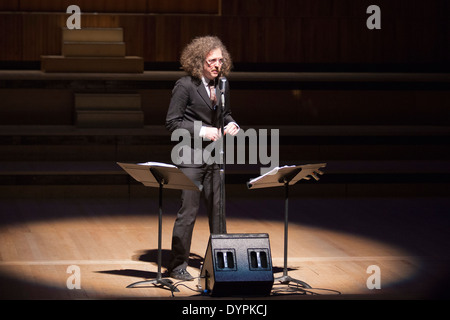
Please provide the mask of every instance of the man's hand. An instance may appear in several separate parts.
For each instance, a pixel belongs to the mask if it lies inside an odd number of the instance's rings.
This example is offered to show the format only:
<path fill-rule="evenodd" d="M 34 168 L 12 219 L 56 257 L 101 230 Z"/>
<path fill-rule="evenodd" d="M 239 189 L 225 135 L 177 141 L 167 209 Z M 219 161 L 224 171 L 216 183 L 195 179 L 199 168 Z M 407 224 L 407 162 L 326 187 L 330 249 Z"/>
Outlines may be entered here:
<path fill-rule="evenodd" d="M 204 131 L 202 136 L 207 139 L 211 140 L 212 141 L 216 141 L 220 139 L 221 137 L 221 130 L 217 128 L 213 127 L 203 127 Z M 234 123 L 229 123 L 228 125 L 224 127 L 224 134 L 229 134 L 233 136 L 237 134 L 239 132 L 240 128 Z"/>
<path fill-rule="evenodd" d="M 218 140 L 220 137 L 221 136 L 220 131 L 218 128 L 212 127 L 205 127 L 204 136 L 207 139 L 214 141 Z"/>
<path fill-rule="evenodd" d="M 224 128 L 224 134 L 229 134 L 233 136 L 234 136 L 239 132 L 240 128 L 234 123 L 228 123 Z"/>

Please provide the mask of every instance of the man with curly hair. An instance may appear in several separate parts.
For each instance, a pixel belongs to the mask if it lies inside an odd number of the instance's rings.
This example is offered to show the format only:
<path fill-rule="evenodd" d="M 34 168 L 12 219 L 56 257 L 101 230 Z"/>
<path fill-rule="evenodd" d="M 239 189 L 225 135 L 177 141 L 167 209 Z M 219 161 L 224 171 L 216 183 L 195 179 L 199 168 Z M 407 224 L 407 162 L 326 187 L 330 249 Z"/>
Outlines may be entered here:
<path fill-rule="evenodd" d="M 180 61 L 183 69 L 188 74 L 177 81 L 174 87 L 166 118 L 166 127 L 171 133 L 177 129 L 186 129 L 192 138 L 202 137 L 204 142 L 217 141 L 221 136 L 220 126 L 222 111 L 218 86 L 218 79 L 222 76 L 227 76 L 231 69 L 232 63 L 229 53 L 219 38 L 211 36 L 206 36 L 193 39 L 183 50 Z M 199 208 L 201 195 L 203 194 L 209 221 L 210 233 L 226 233 L 225 219 L 220 216 L 220 169 L 219 164 L 206 162 L 202 157 L 201 161 L 194 159 L 195 147 L 190 148 L 188 157 L 181 156 L 182 161 L 176 163 L 180 169 L 187 176 L 196 184 L 203 186 L 202 192 L 186 190 L 182 190 L 181 203 L 173 229 L 171 259 L 168 269 L 170 277 L 181 280 L 194 280 L 186 269 L 188 265 L 192 236 L 194 225 Z M 225 107 L 223 111 L 224 127 L 224 134 L 236 135 L 240 128 L 231 116 L 228 81 L 226 82 L 225 93 Z M 199 130 L 195 130 L 195 124 L 201 123 Z M 186 157 L 190 161 L 185 161 Z"/>

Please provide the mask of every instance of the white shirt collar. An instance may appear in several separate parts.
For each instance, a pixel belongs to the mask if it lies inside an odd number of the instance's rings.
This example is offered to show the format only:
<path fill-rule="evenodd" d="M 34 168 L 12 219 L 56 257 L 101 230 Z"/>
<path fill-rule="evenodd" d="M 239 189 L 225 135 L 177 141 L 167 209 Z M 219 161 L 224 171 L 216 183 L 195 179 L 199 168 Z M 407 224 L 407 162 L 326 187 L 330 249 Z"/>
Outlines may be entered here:
<path fill-rule="evenodd" d="M 202 79 L 202 81 L 205 87 L 209 88 L 209 84 L 210 80 L 209 80 L 203 76 Z"/>

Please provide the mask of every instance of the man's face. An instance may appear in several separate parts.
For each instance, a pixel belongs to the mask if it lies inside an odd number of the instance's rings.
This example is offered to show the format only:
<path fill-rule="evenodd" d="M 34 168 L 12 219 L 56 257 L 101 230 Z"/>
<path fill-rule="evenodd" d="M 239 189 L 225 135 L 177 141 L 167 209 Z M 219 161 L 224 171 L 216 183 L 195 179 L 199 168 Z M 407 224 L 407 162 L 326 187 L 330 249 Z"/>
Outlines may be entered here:
<path fill-rule="evenodd" d="M 203 68 L 203 73 L 204 77 L 210 80 L 213 80 L 218 77 L 220 71 L 223 64 L 223 59 L 222 52 L 220 48 L 219 48 L 212 50 L 206 57 Z"/>

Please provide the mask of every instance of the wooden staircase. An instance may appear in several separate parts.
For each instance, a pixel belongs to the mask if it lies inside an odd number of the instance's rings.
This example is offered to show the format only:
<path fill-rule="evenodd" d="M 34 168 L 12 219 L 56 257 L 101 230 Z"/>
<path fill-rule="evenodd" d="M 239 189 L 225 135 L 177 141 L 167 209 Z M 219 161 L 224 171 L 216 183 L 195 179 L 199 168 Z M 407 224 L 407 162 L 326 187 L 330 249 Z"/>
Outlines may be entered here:
<path fill-rule="evenodd" d="M 143 73 L 143 58 L 126 56 L 126 46 L 123 40 L 123 28 L 94 28 L 72 29 L 63 28 L 62 33 L 62 56 L 42 56 L 42 62 L 41 67 L 43 72 L 64 72 L 71 73 L 75 72 L 94 73 Z M 85 128 L 119 128 L 142 127 L 144 123 L 144 116 L 141 106 L 141 96 L 137 93 L 80 93 L 74 92 L 75 126 Z"/>
<path fill-rule="evenodd" d="M 97 73 L 142 73 L 144 70 L 144 62 L 142 57 L 130 56 L 126 56 L 126 46 L 123 37 L 123 28 L 94 28 L 72 29 L 64 28 L 62 32 L 62 55 L 58 56 L 52 55 L 47 55 L 41 56 L 41 70 L 45 72 L 74 72 Z"/>
<path fill-rule="evenodd" d="M 141 107 L 141 97 L 139 93 L 132 94 L 98 93 L 75 93 L 75 98 L 76 126 L 87 128 L 120 128 L 143 127 L 144 123 L 144 114 Z"/>

